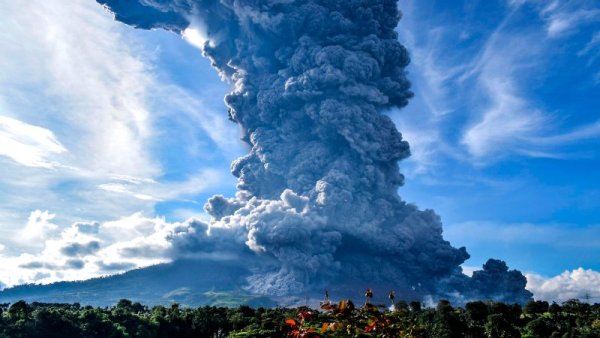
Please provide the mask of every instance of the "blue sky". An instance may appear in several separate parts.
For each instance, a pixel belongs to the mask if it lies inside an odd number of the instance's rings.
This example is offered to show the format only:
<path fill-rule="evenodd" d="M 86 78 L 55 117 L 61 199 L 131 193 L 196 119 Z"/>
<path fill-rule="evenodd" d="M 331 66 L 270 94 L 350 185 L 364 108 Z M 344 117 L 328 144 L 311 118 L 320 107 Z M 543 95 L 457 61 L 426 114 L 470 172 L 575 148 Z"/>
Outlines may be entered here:
<path fill-rule="evenodd" d="M 473 255 L 468 264 L 480 265 L 487 256 L 500 257 L 522 270 L 552 275 L 577 266 L 600 269 L 597 237 L 600 233 L 600 170 L 599 152 L 600 138 L 600 6 L 594 1 L 473 1 L 459 3 L 403 1 L 401 6 L 405 15 L 399 26 L 400 35 L 413 55 L 413 64 L 409 67 L 416 97 L 407 108 L 393 115 L 413 148 L 414 156 L 403 164 L 403 170 L 408 173 L 407 185 L 400 192 L 405 199 L 436 210 L 443 217 L 447 239 L 456 245 L 466 245 Z"/>
<path fill-rule="evenodd" d="M 229 172 L 229 162 L 245 153 L 237 127 L 228 121 L 223 96 L 229 89 L 194 46 L 195 36 L 182 37 L 161 31 L 140 31 L 115 22 L 109 13 L 92 1 L 30 1 L 25 4 L 0 0 L 0 101 L 0 262 L 0 282 L 6 285 L 86 278 L 168 260 L 159 235 L 189 217 L 205 218 L 202 207 L 207 198 L 217 193 L 232 196 L 236 182 Z M 415 97 L 405 109 L 388 112 L 411 145 L 413 156 L 399 164 L 407 182 L 399 191 L 403 199 L 436 211 L 443 218 L 445 238 L 455 246 L 466 246 L 472 257 L 465 265 L 469 268 L 481 266 L 490 256 L 506 260 L 510 267 L 525 271 L 537 296 L 564 297 L 556 290 L 591 288 L 600 277 L 600 209 L 600 6 L 597 1 L 498 0 L 494 1 L 431 1 L 399 0 L 404 16 L 397 30 L 413 59 L 408 69 Z M 87 263 L 80 270 L 69 267 L 60 249 L 62 244 L 93 239 L 75 230 L 84 227 L 79 222 L 101 228 L 102 249 L 80 258 Z M 158 249 L 156 256 L 125 257 L 119 247 L 152 240 Z M 51 263 L 29 265 L 44 255 Z"/>

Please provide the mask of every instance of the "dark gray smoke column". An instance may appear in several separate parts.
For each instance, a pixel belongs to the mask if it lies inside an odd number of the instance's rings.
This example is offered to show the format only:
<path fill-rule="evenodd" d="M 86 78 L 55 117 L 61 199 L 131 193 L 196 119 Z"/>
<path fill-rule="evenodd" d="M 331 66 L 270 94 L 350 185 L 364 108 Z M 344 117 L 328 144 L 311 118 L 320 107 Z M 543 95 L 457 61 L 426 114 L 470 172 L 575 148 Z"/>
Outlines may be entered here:
<path fill-rule="evenodd" d="M 364 286 L 374 285 L 402 289 L 406 296 L 476 294 L 470 279 L 462 274 L 460 266 L 469 256 L 464 247 L 457 250 L 443 239 L 440 219 L 432 210 L 422 211 L 400 199 L 397 192 L 404 180 L 397 162 L 409 156 L 409 147 L 390 119 L 383 113 L 386 109 L 405 106 L 412 96 L 405 71 L 410 58 L 394 32 L 400 16 L 394 0 L 97 0 L 109 7 L 120 21 L 141 28 L 161 28 L 181 33 L 189 27 L 202 30 L 207 38 L 203 51 L 223 77 L 234 84 L 234 90 L 225 97 L 231 119 L 243 127 L 243 139 L 251 148 L 250 153 L 232 163 L 232 172 L 238 179 L 238 192 L 234 198 L 212 197 L 204 208 L 215 218 L 212 225 L 231 229 L 231 240 L 259 255 L 246 288 L 252 292 L 282 295 L 311 292 L 322 287 L 339 288 L 340 292 L 361 291 Z M 516 281 L 521 293 L 514 297 L 528 298 L 523 278 Z"/>

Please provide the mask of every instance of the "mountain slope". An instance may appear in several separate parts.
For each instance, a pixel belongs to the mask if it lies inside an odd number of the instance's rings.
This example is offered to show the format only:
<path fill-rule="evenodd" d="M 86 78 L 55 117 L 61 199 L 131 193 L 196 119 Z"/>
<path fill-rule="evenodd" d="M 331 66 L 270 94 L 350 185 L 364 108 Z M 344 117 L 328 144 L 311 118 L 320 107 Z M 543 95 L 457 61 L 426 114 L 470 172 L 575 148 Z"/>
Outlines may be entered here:
<path fill-rule="evenodd" d="M 239 289 L 239 285 L 243 285 L 244 276 L 248 275 L 248 271 L 241 269 L 239 263 L 222 261 L 221 262 L 193 260 L 181 260 L 173 262 L 129 271 L 122 274 L 82 281 L 68 282 L 60 282 L 44 285 L 24 285 L 8 288 L 0 292 L 0 302 L 14 302 L 18 300 L 24 300 L 29 302 L 64 303 L 78 302 L 85 305 L 102 306 L 114 305 L 120 299 L 125 298 L 148 305 L 165 304 L 176 302 L 185 305 L 193 306 L 208 305 L 234 306 L 241 304 L 247 304 L 257 306 L 274 306 L 274 302 L 265 297 L 252 296 L 243 290 Z"/>

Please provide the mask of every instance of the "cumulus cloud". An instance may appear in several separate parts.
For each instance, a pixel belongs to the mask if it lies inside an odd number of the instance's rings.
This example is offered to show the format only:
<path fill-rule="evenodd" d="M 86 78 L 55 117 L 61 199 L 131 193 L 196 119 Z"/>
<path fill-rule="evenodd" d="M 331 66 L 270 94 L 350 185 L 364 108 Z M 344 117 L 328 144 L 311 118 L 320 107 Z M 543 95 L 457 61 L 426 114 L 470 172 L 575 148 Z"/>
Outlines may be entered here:
<path fill-rule="evenodd" d="M 243 252 L 236 246 L 226 244 L 231 237 L 224 238 L 218 228 L 209 232 L 209 226 L 205 223 L 193 219 L 183 222 L 170 223 L 159 217 L 146 217 L 139 212 L 116 220 L 104 222 L 75 223 L 56 232 L 58 226 L 49 222 L 56 216 L 48 212 L 35 211 L 30 218 L 31 227 L 42 228 L 51 228 L 54 232 L 45 232 L 44 236 L 37 238 L 40 249 L 38 253 L 20 253 L 4 252 L 0 253 L 0 281 L 8 286 L 25 283 L 45 283 L 63 280 L 79 280 L 122 272 L 132 269 L 170 261 L 181 258 L 188 258 L 221 260 L 225 259 L 230 260 L 239 259 Z"/>
<path fill-rule="evenodd" d="M 53 233 L 58 229 L 57 225 L 51 222 L 55 218 L 56 214 L 52 214 L 47 211 L 36 210 L 31 213 L 25 226 L 19 233 L 20 238 L 21 238 L 29 244 L 38 244 L 40 240 L 42 240 Z"/>
<path fill-rule="evenodd" d="M 422 210 L 401 200 L 396 192 L 405 179 L 398 171 L 398 162 L 410 155 L 409 146 L 384 111 L 405 106 L 412 95 L 405 69 L 410 60 L 406 49 L 398 42 L 395 28 L 400 17 L 396 1 L 370 2 L 366 1 L 334 2 L 311 0 L 299 2 L 199 1 L 131 1 L 98 0 L 114 12 L 117 20 L 138 28 L 160 28 L 179 33 L 199 47 L 223 78 L 233 84 L 233 90 L 225 98 L 230 118 L 242 128 L 242 138 L 251 151 L 231 164 L 232 174 L 238 178 L 238 193 L 229 199 L 219 195 L 210 199 L 204 208 L 212 217 L 208 237 L 188 235 L 188 230 L 195 234 L 206 226 L 190 226 L 172 238 L 192 254 L 199 248 L 212 248 L 213 253 L 245 254 L 253 275 L 247 277 L 246 289 L 256 293 L 278 295 L 312 293 L 327 285 L 336 285 L 346 292 L 367 281 L 381 286 L 401 288 L 407 297 L 447 297 L 490 286 L 463 275 L 459 266 L 469 257 L 465 248 L 455 248 L 443 239 L 440 217 L 430 210 Z M 519 273 L 491 260 L 484 271 L 507 282 L 498 292 L 515 301 L 524 301 L 529 297 Z M 122 247 L 126 252 L 144 254 L 143 247 L 152 252 L 158 249 L 137 238 L 135 248 Z"/>
<path fill-rule="evenodd" d="M 597 302 L 600 298 L 600 272 L 589 269 L 585 269 L 581 267 L 571 271 L 565 271 L 559 275 L 552 277 L 545 277 L 538 274 L 530 273 L 526 274 L 528 282 L 527 288 L 534 293 L 534 299 L 561 302 L 571 299 L 578 299 L 582 301 L 593 302 Z"/>

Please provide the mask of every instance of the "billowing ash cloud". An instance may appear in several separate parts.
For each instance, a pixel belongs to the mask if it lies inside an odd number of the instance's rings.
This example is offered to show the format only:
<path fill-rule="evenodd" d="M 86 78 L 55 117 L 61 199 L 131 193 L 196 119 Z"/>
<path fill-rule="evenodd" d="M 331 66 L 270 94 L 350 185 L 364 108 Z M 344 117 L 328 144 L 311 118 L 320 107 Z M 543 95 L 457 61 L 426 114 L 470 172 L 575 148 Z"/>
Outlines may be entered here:
<path fill-rule="evenodd" d="M 511 300 L 522 301 L 532 296 L 524 288 L 522 280 L 493 260 L 484 271 L 492 278 L 468 279 L 459 267 L 469 256 L 465 248 L 455 248 L 443 239 L 440 218 L 431 210 L 422 211 L 400 199 L 397 192 L 404 180 L 397 163 L 410 155 L 409 146 L 385 112 L 389 108 L 404 107 L 412 96 L 405 70 L 409 60 L 408 52 L 398 41 L 394 30 L 400 17 L 395 0 L 97 0 L 114 12 L 117 20 L 143 29 L 160 28 L 181 33 L 199 45 L 223 78 L 233 83 L 234 90 L 225 97 L 230 119 L 242 127 L 244 140 L 251 148 L 250 153 L 232 162 L 231 171 L 238 179 L 238 193 L 232 199 L 214 195 L 204 207 L 213 217 L 210 231 L 219 229 L 219 237 L 208 236 L 200 243 L 187 243 L 201 250 L 227 247 L 233 252 L 250 250 L 254 255 L 247 289 L 253 292 L 280 295 L 308 293 L 326 287 L 348 293 L 369 285 L 401 289 L 407 297 L 417 297 L 428 294 L 443 298 L 458 293 L 463 295 L 489 289 L 495 277 L 515 285 L 504 285 L 507 290 L 519 289 L 511 294 Z"/>

